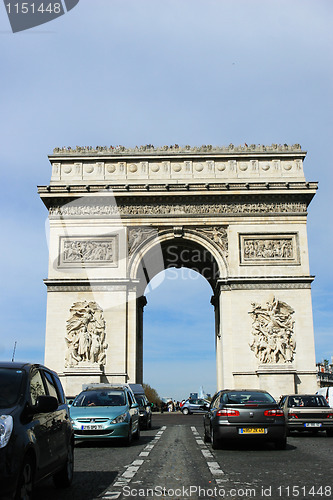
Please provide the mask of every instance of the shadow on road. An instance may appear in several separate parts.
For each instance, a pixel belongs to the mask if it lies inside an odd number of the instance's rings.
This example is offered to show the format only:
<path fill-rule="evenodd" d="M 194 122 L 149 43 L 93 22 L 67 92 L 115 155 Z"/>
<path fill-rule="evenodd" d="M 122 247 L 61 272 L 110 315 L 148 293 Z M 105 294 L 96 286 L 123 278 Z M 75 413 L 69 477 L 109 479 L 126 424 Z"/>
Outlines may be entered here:
<path fill-rule="evenodd" d="M 64 489 L 57 489 L 55 488 L 51 479 L 45 481 L 36 487 L 34 498 L 34 500 L 45 500 L 46 498 L 49 500 L 92 500 L 102 493 L 115 479 L 117 475 L 118 471 L 88 472 L 81 472 L 79 471 L 74 473 L 74 479 L 71 487 Z"/>

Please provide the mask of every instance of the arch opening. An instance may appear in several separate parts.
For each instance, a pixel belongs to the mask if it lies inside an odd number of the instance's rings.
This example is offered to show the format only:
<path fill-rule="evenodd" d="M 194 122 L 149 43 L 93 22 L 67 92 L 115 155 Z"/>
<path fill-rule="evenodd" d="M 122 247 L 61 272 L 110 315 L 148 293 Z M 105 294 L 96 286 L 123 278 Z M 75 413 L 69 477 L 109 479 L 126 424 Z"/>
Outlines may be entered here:
<path fill-rule="evenodd" d="M 172 268 L 180 269 L 184 267 L 196 272 L 203 276 L 211 286 L 213 293 L 215 292 L 216 284 L 221 275 L 221 262 L 224 266 L 223 274 L 226 275 L 226 267 L 224 261 L 218 253 L 214 254 L 207 244 L 188 238 L 182 238 L 168 238 L 156 241 L 149 245 L 149 242 L 137 250 L 137 255 L 134 256 L 134 278 L 138 280 L 138 296 L 143 295 L 147 286 L 154 277 L 162 271 Z"/>
<path fill-rule="evenodd" d="M 187 397 L 193 392 L 200 394 L 202 389 L 206 395 L 214 393 L 216 388 L 216 370 L 215 365 L 214 310 L 210 302 L 211 294 L 211 288 L 207 279 L 194 270 L 183 266 L 179 268 L 171 267 L 155 276 L 147 286 L 145 292 L 147 299 L 143 321 L 143 381 L 148 383 L 156 389 L 161 397 L 171 397 L 177 401 Z"/>
<path fill-rule="evenodd" d="M 219 326 L 219 303 L 216 299 L 217 281 L 219 280 L 222 257 L 218 263 L 219 252 L 213 253 L 208 245 L 190 238 L 168 237 L 152 244 L 146 241 L 143 247 L 138 249 L 140 253 L 136 268 L 137 298 L 137 353 L 136 380 L 151 382 L 146 377 L 149 373 L 144 371 L 144 358 L 151 366 L 156 366 L 160 368 L 169 362 L 175 367 L 174 372 L 178 378 L 184 380 L 184 390 L 178 397 L 186 397 L 188 391 L 198 390 L 202 384 L 207 392 L 215 391 L 216 374 L 219 370 L 216 345 Z M 146 296 L 156 302 L 154 295 L 156 290 L 156 297 L 166 294 L 154 310 L 150 308 L 148 299 L 147 314 L 142 315 L 147 302 Z M 147 350 L 149 338 L 159 351 L 164 342 L 166 348 L 162 350 L 163 355 L 157 353 L 157 359 L 153 361 L 151 352 Z M 178 359 L 183 351 L 189 356 L 179 366 L 169 359 L 173 352 Z M 154 326 L 161 335 L 156 345 L 156 339 L 151 330 Z M 170 337 L 174 337 L 174 332 L 180 332 L 176 337 L 176 342 L 170 347 Z M 193 323 L 193 316 L 197 316 L 197 323 Z M 196 332 L 196 340 L 189 330 Z M 152 318 L 152 324 L 147 323 L 148 318 Z M 193 383 L 188 379 L 192 373 Z M 144 353 L 144 345 L 147 352 L 148 358 Z M 157 313 L 162 317 L 158 322 Z M 209 345 L 208 354 L 205 345 Z M 161 389 L 164 383 L 160 380 Z M 170 333 L 165 332 L 169 327 Z M 196 297 L 192 296 L 196 290 Z M 145 331 L 147 327 L 147 341 Z M 211 330 L 210 336 L 207 330 Z M 200 375 L 204 373 L 204 378 Z"/>

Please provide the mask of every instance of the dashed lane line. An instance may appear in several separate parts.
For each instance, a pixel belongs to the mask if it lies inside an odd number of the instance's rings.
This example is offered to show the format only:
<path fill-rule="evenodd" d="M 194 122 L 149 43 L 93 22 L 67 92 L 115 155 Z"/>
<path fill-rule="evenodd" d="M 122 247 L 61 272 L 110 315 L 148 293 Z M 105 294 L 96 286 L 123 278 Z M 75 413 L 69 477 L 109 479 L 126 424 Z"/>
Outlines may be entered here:
<path fill-rule="evenodd" d="M 113 488 L 122 488 L 127 485 L 131 482 L 146 459 L 156 444 L 157 444 L 167 427 L 163 426 L 156 434 L 153 439 L 151 443 L 147 445 L 144 449 L 139 455 L 140 459 L 134 460 L 130 465 L 126 466 L 125 465 L 126 469 L 121 476 L 119 476 L 113 484 L 109 486 L 109 489 L 103 492 L 98 498 L 98 500 L 111 500 L 118 499 L 121 495 L 123 491 L 117 491 Z"/>
<path fill-rule="evenodd" d="M 210 471 L 215 480 L 218 485 L 229 480 L 226 477 L 224 472 L 217 461 L 211 461 L 215 458 L 213 454 L 209 449 L 202 439 L 199 433 L 196 428 L 197 427 L 192 426 L 191 429 L 194 436 L 196 440 L 197 445 L 198 445 Z"/>

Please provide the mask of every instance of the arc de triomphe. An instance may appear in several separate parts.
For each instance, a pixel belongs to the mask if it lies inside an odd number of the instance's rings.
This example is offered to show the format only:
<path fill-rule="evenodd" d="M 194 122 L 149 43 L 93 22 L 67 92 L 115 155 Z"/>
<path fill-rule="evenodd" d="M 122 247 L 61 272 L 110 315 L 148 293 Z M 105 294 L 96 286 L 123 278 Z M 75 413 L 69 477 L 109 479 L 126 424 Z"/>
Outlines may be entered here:
<path fill-rule="evenodd" d="M 150 145 L 138 148 L 56 148 L 49 157 L 52 167 L 51 185 L 39 187 L 39 193 L 49 212 L 50 231 L 47 288 L 47 309 L 45 363 L 61 375 L 67 395 L 76 395 L 86 382 L 143 382 L 143 309 L 146 302 L 144 294 L 147 283 L 158 273 L 168 267 L 186 266 L 201 272 L 210 283 L 215 316 L 217 388 L 265 388 L 277 397 L 282 393 L 314 391 L 316 384 L 311 292 L 306 225 L 307 208 L 317 189 L 317 183 L 306 181 L 303 170 L 306 153 L 297 145 L 202 147 L 177 146 L 158 148 Z"/>

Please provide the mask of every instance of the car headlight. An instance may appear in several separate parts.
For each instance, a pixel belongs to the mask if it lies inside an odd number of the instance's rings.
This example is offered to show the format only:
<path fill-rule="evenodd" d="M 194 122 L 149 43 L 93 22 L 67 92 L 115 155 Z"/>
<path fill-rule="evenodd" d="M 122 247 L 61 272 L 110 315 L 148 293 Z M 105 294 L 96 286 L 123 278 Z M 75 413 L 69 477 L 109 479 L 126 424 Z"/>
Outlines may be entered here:
<path fill-rule="evenodd" d="M 13 428 L 13 420 L 12 416 L 8 415 L 1 415 L 0 418 L 0 448 L 2 448 L 6 446 L 10 438 Z"/>
<path fill-rule="evenodd" d="M 127 413 L 124 413 L 120 415 L 114 419 L 113 419 L 111 423 L 115 424 L 124 422 L 125 421 L 127 417 Z"/>

